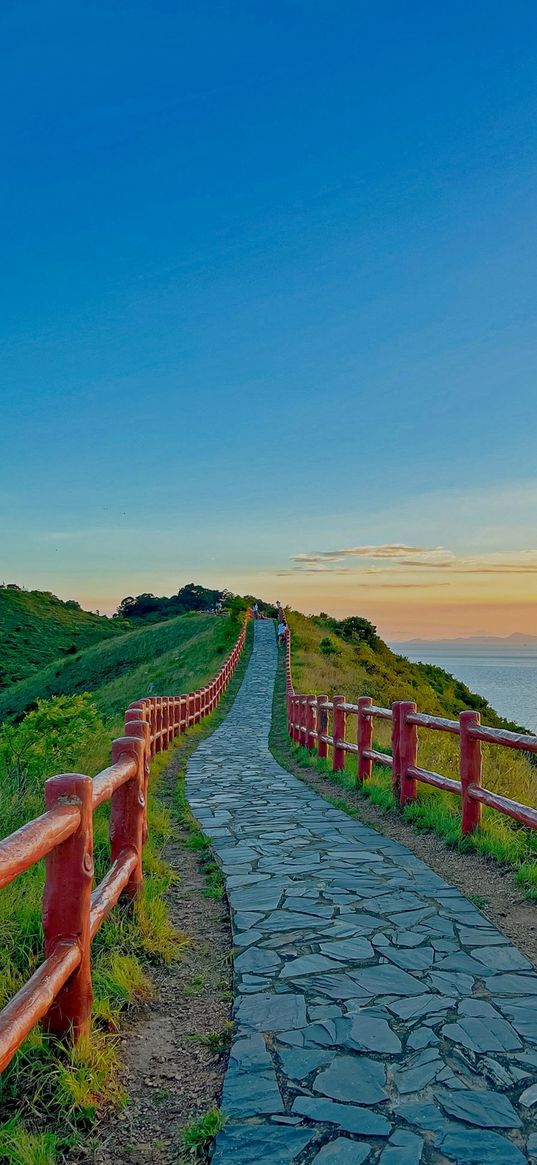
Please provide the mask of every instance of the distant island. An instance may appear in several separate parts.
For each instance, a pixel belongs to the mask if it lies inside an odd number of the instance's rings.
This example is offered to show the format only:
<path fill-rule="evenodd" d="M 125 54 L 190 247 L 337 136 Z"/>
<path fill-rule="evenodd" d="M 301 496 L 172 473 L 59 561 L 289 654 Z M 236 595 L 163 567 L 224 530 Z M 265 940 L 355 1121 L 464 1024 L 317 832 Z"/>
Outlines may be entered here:
<path fill-rule="evenodd" d="M 396 642 L 391 641 L 390 646 L 398 651 L 407 649 L 413 652 L 417 650 L 430 650 L 440 647 L 444 650 L 451 648 L 458 649 L 482 647 L 489 648 L 537 648 L 537 635 L 515 632 L 507 636 L 495 636 L 479 635 L 467 637 L 446 638 L 431 640 L 418 638 Z"/>

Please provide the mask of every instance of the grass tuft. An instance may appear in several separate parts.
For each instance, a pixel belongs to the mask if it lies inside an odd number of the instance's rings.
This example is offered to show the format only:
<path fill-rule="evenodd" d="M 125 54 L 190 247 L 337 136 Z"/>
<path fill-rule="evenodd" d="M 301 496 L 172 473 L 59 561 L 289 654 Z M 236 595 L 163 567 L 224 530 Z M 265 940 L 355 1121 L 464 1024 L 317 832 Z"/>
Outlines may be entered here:
<path fill-rule="evenodd" d="M 94 1026 L 89 1036 L 83 1038 L 69 1048 L 66 1062 L 59 1067 L 57 1097 L 60 1108 L 75 1123 L 91 1122 L 99 1109 L 106 1103 L 119 1107 L 126 1102 L 127 1096 L 120 1082 L 120 1061 L 115 1040 Z"/>
<path fill-rule="evenodd" d="M 213 1108 L 192 1122 L 183 1129 L 182 1136 L 182 1143 L 183 1149 L 187 1150 L 191 1159 L 195 1159 L 207 1153 L 212 1141 L 223 1128 L 228 1120 L 226 1116 L 219 1108 Z"/>
<path fill-rule="evenodd" d="M 51 1132 L 38 1133 L 28 1132 L 16 1116 L 0 1127 L 0 1161 L 8 1165 L 55 1165 L 59 1139 Z"/>

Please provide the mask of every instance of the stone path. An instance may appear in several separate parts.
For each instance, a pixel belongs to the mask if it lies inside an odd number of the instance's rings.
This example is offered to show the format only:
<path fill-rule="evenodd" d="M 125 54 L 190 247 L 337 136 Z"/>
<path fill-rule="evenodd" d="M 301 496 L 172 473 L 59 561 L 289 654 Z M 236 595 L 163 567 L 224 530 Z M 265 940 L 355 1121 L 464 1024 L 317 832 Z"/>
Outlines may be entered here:
<path fill-rule="evenodd" d="M 189 761 L 187 789 L 192 811 L 212 841 L 223 870 L 233 918 L 235 956 L 236 1030 L 221 1103 L 230 1120 L 217 1139 L 212 1165 L 374 1165 L 443 1165 L 518 1165 L 537 1161 L 537 976 L 528 960 L 468 901 L 405 848 L 336 810 L 278 765 L 267 749 L 276 661 L 273 624 L 255 624 L 255 646 L 245 679 L 229 716 L 213 736 L 204 741 Z"/>

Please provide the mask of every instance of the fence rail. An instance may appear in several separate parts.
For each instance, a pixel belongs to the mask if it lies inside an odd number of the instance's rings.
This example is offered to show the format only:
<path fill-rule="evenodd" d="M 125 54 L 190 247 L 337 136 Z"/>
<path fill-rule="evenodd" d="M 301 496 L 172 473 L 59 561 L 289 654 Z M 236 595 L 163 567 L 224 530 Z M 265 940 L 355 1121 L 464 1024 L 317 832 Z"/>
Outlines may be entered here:
<path fill-rule="evenodd" d="M 361 784 L 370 778 L 374 763 L 391 769 L 394 797 L 403 805 L 416 800 L 418 783 L 426 784 L 458 796 L 461 802 L 461 828 L 464 835 L 472 832 L 480 825 L 483 805 L 502 813 L 528 828 L 537 829 L 537 810 L 487 789 L 483 785 L 482 742 L 537 755 L 537 736 L 482 726 L 479 712 L 462 711 L 457 721 L 421 713 L 413 701 L 395 701 L 390 708 L 377 707 L 369 696 L 360 697 L 356 704 L 348 702 L 344 695 L 334 695 L 331 700 L 324 694 L 314 695 L 295 692 L 292 676 L 291 655 L 291 633 L 288 628 L 286 638 L 286 692 L 288 732 L 292 740 L 325 760 L 332 749 L 332 770 L 342 771 L 347 753 L 357 757 L 357 782 Z M 459 737 L 459 781 L 418 766 L 418 728 L 443 732 Z M 391 725 L 391 755 L 373 748 L 374 720 L 390 721 Z M 356 718 L 355 740 L 347 740 L 349 719 Z"/>
<path fill-rule="evenodd" d="M 199 722 L 216 708 L 234 673 L 245 644 L 246 622 L 231 652 L 210 685 L 178 697 L 150 697 L 132 702 L 125 714 L 125 735 L 112 742 L 112 764 L 93 779 L 81 774 L 63 774 L 49 778 L 45 784 L 45 812 L 0 842 L 0 888 L 6 886 L 44 857 L 46 865 L 43 901 L 44 962 L 0 1013 L 0 1072 L 4 1070 L 32 1028 L 42 1020 L 48 1031 L 60 1037 L 76 1038 L 88 1030 L 92 1008 L 91 941 L 120 898 L 135 899 L 143 883 L 142 853 L 147 834 L 147 794 L 151 757 L 167 748 L 176 736 Z M 111 867 L 99 885 L 93 889 L 93 810 L 111 800 L 110 829 Z"/>

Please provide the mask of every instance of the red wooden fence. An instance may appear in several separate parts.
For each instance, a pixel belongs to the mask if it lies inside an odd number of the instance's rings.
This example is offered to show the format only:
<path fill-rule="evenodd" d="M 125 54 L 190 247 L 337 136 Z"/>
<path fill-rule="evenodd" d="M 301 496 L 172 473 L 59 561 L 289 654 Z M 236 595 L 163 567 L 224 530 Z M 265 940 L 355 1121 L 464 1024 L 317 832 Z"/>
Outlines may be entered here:
<path fill-rule="evenodd" d="M 60 1036 L 77 1036 L 89 1029 L 92 1001 L 91 966 L 91 940 L 120 897 L 134 899 L 142 884 L 142 849 L 147 836 L 147 790 L 151 757 L 169 746 L 174 737 L 196 724 L 215 709 L 235 670 L 245 642 L 246 624 L 214 681 L 197 691 L 176 697 L 150 697 L 132 703 L 125 713 L 125 735 L 112 743 L 112 765 L 93 778 L 79 774 L 61 774 L 45 781 L 45 813 L 0 842 L 0 889 L 45 857 L 46 875 L 43 902 L 43 922 L 46 960 L 0 1013 L 0 1073 L 4 1069 L 32 1028 L 42 1019 L 48 1031 Z M 111 867 L 101 883 L 93 890 L 93 812 L 101 803 L 111 800 L 110 831 Z"/>
<path fill-rule="evenodd" d="M 291 634 L 288 629 L 286 647 L 286 691 L 288 731 L 293 741 L 325 758 L 331 747 L 333 771 L 343 770 L 347 753 L 356 755 L 358 784 L 368 780 L 374 763 L 391 769 L 394 796 L 404 805 L 416 799 L 418 781 L 454 794 L 461 799 L 461 832 L 468 834 L 475 830 L 481 821 L 482 806 L 486 805 L 533 829 L 537 829 L 537 810 L 486 789 L 482 784 L 482 742 L 493 744 L 537 755 L 537 736 L 481 726 L 479 712 L 461 711 L 458 721 L 419 713 L 416 704 L 410 701 L 395 701 L 390 708 L 376 707 L 370 697 L 359 697 L 357 704 L 349 703 L 343 695 L 334 695 L 331 701 L 325 695 L 297 694 L 294 689 L 291 666 Z M 459 736 L 459 781 L 418 766 L 418 727 Z M 392 756 L 373 749 L 373 729 L 375 719 L 391 722 Z M 348 721 L 354 717 L 356 721 L 355 741 L 347 740 Z"/>

